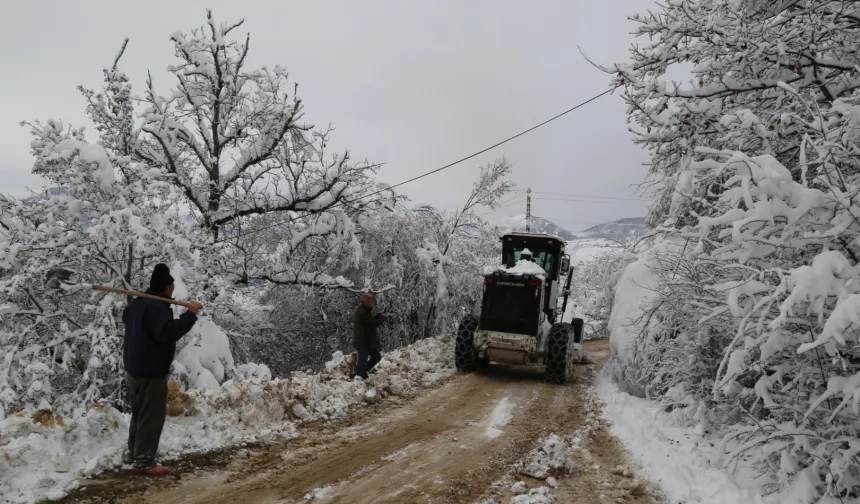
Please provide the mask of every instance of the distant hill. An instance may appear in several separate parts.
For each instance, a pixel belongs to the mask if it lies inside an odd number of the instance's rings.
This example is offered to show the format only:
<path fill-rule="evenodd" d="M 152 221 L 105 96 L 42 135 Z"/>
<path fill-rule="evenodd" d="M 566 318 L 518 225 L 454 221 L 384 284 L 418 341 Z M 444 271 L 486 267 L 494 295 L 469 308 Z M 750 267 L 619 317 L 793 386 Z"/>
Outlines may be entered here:
<path fill-rule="evenodd" d="M 578 236 L 569 230 L 541 217 L 532 215 L 530 223 L 530 232 L 550 234 L 556 236 L 566 241 L 574 239 Z M 502 221 L 495 223 L 507 231 L 525 231 L 526 227 L 526 218 L 524 214 L 519 214 L 507 218 Z"/>
<path fill-rule="evenodd" d="M 642 236 L 646 233 L 645 217 L 635 217 L 633 218 L 623 218 L 618 220 L 596 225 L 576 234 L 580 238 L 624 238 L 634 236 Z"/>

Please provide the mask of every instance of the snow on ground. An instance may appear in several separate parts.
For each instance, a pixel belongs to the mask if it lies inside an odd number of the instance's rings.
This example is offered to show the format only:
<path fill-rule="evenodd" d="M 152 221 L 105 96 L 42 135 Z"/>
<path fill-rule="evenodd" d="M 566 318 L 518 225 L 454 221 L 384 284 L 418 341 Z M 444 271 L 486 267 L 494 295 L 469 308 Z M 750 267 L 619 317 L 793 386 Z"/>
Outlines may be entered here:
<path fill-rule="evenodd" d="M 571 265 L 575 266 L 611 252 L 616 252 L 622 249 L 622 245 L 617 242 L 602 238 L 584 238 L 568 241 L 564 251 L 571 256 Z"/>
<path fill-rule="evenodd" d="M 495 439 L 505 432 L 499 428 L 506 426 L 512 418 L 513 404 L 504 396 L 499 402 L 492 412 L 489 419 L 489 425 L 486 432 L 488 438 Z"/>
<path fill-rule="evenodd" d="M 681 420 L 666 412 L 660 403 L 632 396 L 620 390 L 607 372 L 601 372 L 598 382 L 598 393 L 604 404 L 603 417 L 612 424 L 611 431 L 624 445 L 641 468 L 642 474 L 660 486 L 669 503 L 704 504 L 819 504 L 859 504 L 860 499 L 832 499 L 814 500 L 815 490 L 805 487 L 802 481 L 782 494 L 774 494 L 762 497 L 760 487 L 751 476 L 752 469 L 740 465 L 731 472 L 715 466 L 710 460 L 718 460 L 719 441 L 696 434 L 694 428 L 686 426 Z"/>
<path fill-rule="evenodd" d="M 329 486 L 314 489 L 314 490 L 304 496 L 305 502 L 310 502 L 314 501 L 323 500 L 329 497 L 334 491 L 334 487 L 329 485 Z"/>
<path fill-rule="evenodd" d="M 193 390 L 176 401 L 179 416 L 168 418 L 161 440 L 159 458 L 168 460 L 189 452 L 204 451 L 300 435 L 297 425 L 304 421 L 342 418 L 354 409 L 390 396 L 407 396 L 453 373 L 451 339 L 443 336 L 424 340 L 386 354 L 374 373 L 366 382 L 358 378 L 351 380 L 352 359 L 337 352 L 322 371 L 313 373 L 296 372 L 288 379 L 265 380 L 258 378 L 239 383 L 228 381 L 216 388 Z M 80 480 L 120 466 L 126 441 L 129 415 L 121 413 L 105 403 L 98 403 L 73 418 L 65 419 L 38 412 L 30 412 L 0 420 L 0 490 L 4 502 L 18 503 L 60 498 L 79 486 Z"/>

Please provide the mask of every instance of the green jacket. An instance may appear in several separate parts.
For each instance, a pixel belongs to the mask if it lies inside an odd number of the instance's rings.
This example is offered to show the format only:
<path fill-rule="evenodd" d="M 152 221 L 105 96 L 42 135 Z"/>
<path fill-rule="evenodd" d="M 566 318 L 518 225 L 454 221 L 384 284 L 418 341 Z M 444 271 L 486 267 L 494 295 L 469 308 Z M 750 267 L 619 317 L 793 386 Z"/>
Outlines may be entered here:
<path fill-rule="evenodd" d="M 353 316 L 353 324 L 354 328 L 353 347 L 357 350 L 367 350 L 373 348 L 377 349 L 381 348 L 380 340 L 377 334 L 377 327 L 384 322 L 380 315 L 373 315 L 371 309 L 367 308 L 363 305 L 359 305 Z"/>

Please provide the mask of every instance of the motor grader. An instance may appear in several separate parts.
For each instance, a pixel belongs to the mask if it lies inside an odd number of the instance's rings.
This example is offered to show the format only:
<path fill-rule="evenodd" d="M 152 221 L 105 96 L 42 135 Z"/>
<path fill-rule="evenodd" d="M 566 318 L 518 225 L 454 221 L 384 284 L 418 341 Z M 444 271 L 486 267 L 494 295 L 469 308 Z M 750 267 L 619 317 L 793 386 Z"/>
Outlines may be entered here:
<path fill-rule="evenodd" d="M 493 362 L 509 364 L 543 366 L 546 380 L 553 383 L 563 383 L 569 380 L 573 363 L 582 360 L 583 318 L 574 318 L 569 322 L 562 321 L 570 290 L 571 275 L 570 256 L 565 254 L 565 242 L 554 236 L 536 233 L 514 232 L 501 236 L 503 265 L 484 275 L 480 315 L 466 315 L 459 324 L 455 347 L 455 362 L 458 372 L 470 372 L 487 367 Z M 560 309 L 557 304 L 561 296 L 564 300 Z M 561 286 L 561 278 L 566 278 L 566 286 Z"/>

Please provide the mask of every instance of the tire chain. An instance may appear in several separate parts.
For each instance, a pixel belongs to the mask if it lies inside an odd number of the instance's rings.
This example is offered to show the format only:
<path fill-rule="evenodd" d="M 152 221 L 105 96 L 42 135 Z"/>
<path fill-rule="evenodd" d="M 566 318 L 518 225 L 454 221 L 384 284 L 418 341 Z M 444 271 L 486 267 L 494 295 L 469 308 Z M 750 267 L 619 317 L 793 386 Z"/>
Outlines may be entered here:
<path fill-rule="evenodd" d="M 563 323 L 559 323 L 552 326 L 547 338 L 545 376 L 547 381 L 554 383 L 561 384 L 565 383 L 569 380 L 571 372 L 571 360 L 570 353 L 573 330 L 570 324 Z"/>
<path fill-rule="evenodd" d="M 473 315 L 467 315 L 461 321 L 459 325 L 455 345 L 455 365 L 457 370 L 461 372 L 474 372 L 478 365 L 477 358 L 474 346 L 474 335 L 479 325 L 479 319 Z"/>

